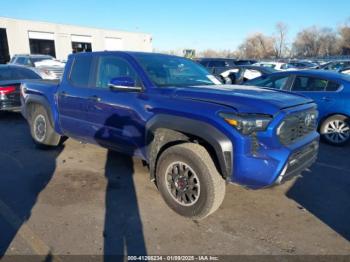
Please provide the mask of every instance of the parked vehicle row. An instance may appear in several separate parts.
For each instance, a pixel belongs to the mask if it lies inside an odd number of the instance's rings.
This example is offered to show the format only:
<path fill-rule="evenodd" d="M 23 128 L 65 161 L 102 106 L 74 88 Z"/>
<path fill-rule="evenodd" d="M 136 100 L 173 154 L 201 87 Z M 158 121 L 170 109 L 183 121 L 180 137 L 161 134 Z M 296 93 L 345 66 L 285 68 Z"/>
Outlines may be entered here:
<path fill-rule="evenodd" d="M 180 215 L 194 219 L 201 219 L 216 211 L 224 199 L 226 183 L 236 183 L 252 189 L 258 189 L 279 184 L 299 174 L 315 162 L 318 150 L 319 136 L 316 129 L 318 114 L 316 105 L 313 100 L 304 96 L 277 90 L 235 85 L 223 85 L 201 65 L 185 58 L 160 54 L 131 52 L 95 52 L 76 54 L 69 56 L 64 74 L 59 84 L 26 81 L 22 86 L 22 114 L 27 119 L 34 142 L 39 146 L 58 146 L 67 137 L 98 145 L 143 159 L 149 166 L 151 180 L 154 180 L 167 205 Z"/>
<path fill-rule="evenodd" d="M 242 84 L 280 89 L 288 91 L 297 92 L 310 97 L 315 100 L 320 111 L 319 121 L 320 121 L 319 131 L 326 142 L 336 145 L 340 145 L 347 144 L 350 138 L 348 121 L 349 111 L 347 104 L 349 98 L 347 94 L 350 79 L 342 75 L 327 73 L 323 70 L 313 71 L 314 72 L 302 70 L 297 74 L 295 70 L 287 70 L 275 75 L 278 71 L 273 68 L 276 63 L 268 62 L 260 62 L 253 65 L 245 65 L 241 66 L 235 65 L 238 60 L 230 59 L 221 59 L 210 58 L 202 59 L 199 63 L 213 67 L 209 68 L 214 76 L 216 72 L 221 72 L 218 77 L 221 82 L 228 84 Z M 20 104 L 18 88 L 20 84 L 20 80 L 43 78 L 38 76 L 38 70 L 30 65 L 40 68 L 42 63 L 47 65 L 50 61 L 54 61 L 52 57 L 41 55 L 16 55 L 11 59 L 11 64 L 20 64 L 26 63 L 28 70 L 23 67 L 7 66 L 2 67 L 3 74 L 2 79 L 6 79 L 7 83 L 1 85 L 1 104 L 0 109 L 5 110 L 17 110 Z M 319 82 L 315 81 L 304 82 L 306 90 L 296 90 L 297 86 L 292 88 L 291 83 L 293 77 L 301 75 L 312 74 L 317 78 L 321 79 Z M 295 61 L 293 60 L 283 65 L 308 66 L 315 66 L 315 63 L 308 61 Z M 329 85 L 339 86 L 339 90 L 328 91 L 331 86 L 325 87 L 327 83 Z M 20 71 L 26 71 L 27 77 L 14 76 Z M 336 61 L 331 63 L 324 64 L 323 68 L 331 68 L 330 65 L 337 65 Z M 7 73 L 7 77 L 5 77 L 5 71 L 9 71 L 14 70 L 11 74 Z M 344 68 L 343 72 L 346 73 L 350 69 Z M 347 65 L 344 60 L 341 65 Z M 324 87 L 324 90 L 317 89 Z M 284 64 L 279 62 L 279 66 Z M 297 77 L 295 81 L 300 81 Z M 276 78 L 276 82 L 272 80 Z"/>
<path fill-rule="evenodd" d="M 342 60 L 338 61 L 332 61 L 327 63 L 320 66 L 319 69 L 326 70 L 334 71 L 339 72 L 344 69 L 350 67 L 350 61 L 348 60 Z"/>

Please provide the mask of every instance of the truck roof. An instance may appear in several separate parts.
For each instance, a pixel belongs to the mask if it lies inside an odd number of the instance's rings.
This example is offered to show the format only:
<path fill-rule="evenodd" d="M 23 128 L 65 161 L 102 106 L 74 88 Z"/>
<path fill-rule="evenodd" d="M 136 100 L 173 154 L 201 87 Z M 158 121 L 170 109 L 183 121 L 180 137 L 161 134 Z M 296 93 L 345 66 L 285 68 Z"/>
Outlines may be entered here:
<path fill-rule="evenodd" d="M 158 53 L 149 52 L 131 51 L 96 51 L 94 52 L 83 52 L 72 54 L 69 55 L 69 57 L 73 56 L 88 55 L 92 55 L 109 54 L 123 54 L 132 56 L 137 54 L 148 55 L 158 55 L 178 57 L 174 55 L 173 55 Z"/>

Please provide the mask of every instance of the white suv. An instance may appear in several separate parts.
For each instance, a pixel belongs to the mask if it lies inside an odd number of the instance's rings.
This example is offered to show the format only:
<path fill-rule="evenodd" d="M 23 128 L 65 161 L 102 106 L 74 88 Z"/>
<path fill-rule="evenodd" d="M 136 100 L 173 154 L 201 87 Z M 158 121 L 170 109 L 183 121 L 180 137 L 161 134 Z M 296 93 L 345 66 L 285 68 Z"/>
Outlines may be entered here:
<path fill-rule="evenodd" d="M 63 74 L 65 64 L 57 60 L 53 57 L 48 55 L 14 55 L 11 60 L 9 64 L 15 64 L 33 68 L 33 70 L 37 72 L 43 79 L 53 80 L 60 79 Z"/>

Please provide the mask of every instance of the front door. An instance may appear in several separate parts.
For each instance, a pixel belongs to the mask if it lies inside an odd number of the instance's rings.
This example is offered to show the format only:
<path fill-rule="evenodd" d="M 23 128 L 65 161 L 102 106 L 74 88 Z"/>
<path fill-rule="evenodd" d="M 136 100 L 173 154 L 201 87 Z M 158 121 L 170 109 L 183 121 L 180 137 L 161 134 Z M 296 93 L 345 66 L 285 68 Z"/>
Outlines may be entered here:
<path fill-rule="evenodd" d="M 145 123 L 144 110 L 146 101 L 144 92 L 136 92 L 110 90 L 109 85 L 110 80 L 117 77 L 129 77 L 133 78 L 137 86 L 142 86 L 140 79 L 135 71 L 127 60 L 115 54 L 111 55 L 100 55 L 96 60 L 95 67 L 96 75 L 91 93 L 96 98 L 89 101 L 88 112 L 88 120 L 90 123 L 90 128 L 89 133 L 96 143 L 108 148 L 132 155 L 142 155 L 141 150 L 144 143 Z"/>

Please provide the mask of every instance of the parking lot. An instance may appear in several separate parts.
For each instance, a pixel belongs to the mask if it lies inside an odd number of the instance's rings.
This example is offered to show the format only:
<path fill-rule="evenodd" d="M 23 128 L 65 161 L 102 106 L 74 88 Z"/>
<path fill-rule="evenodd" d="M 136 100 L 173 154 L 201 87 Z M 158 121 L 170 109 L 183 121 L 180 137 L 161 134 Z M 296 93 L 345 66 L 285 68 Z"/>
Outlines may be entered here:
<path fill-rule="evenodd" d="M 153 183 L 149 181 L 148 171 L 139 160 L 108 151 L 93 145 L 82 144 L 69 139 L 62 148 L 51 151 L 37 150 L 32 142 L 27 125 L 20 115 L 15 113 L 1 113 L 0 121 L 0 257 L 5 254 L 61 254 L 89 254 L 93 255 L 106 254 L 206 254 L 210 255 L 233 254 L 350 254 L 350 164 L 349 159 L 350 147 L 338 148 L 322 144 L 319 159 L 310 172 L 306 172 L 303 177 L 278 187 L 257 191 L 250 191 L 234 185 L 228 187 L 226 197 L 223 204 L 218 211 L 204 221 L 193 221 L 180 217 L 166 206 Z"/>

